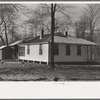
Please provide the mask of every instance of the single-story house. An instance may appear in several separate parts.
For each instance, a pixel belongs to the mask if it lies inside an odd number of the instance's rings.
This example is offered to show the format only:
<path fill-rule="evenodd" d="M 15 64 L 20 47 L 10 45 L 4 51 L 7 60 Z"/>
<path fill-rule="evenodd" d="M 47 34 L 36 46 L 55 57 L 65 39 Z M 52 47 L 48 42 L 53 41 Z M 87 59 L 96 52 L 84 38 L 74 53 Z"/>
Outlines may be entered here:
<path fill-rule="evenodd" d="M 1 46 L 0 49 L 0 59 L 17 59 L 18 57 L 18 44 L 22 42 L 22 40 L 19 40 L 15 42 L 8 45 L 9 46 L 5 45 Z"/>
<path fill-rule="evenodd" d="M 18 59 L 18 46 L 21 42 L 22 43 L 23 40 L 19 40 L 15 42 L 14 42 L 8 45 L 12 48 L 12 59 Z"/>
<path fill-rule="evenodd" d="M 13 52 L 12 48 L 8 47 L 10 46 L 4 45 L 0 47 L 0 59 L 12 59 L 12 50 Z"/>
<path fill-rule="evenodd" d="M 55 33 L 54 38 L 54 62 L 57 63 L 74 62 L 83 62 L 94 61 L 96 52 L 95 51 L 97 44 L 86 40 L 81 38 L 69 37 L 65 35 L 64 35 L 61 33 Z M 25 41 L 20 44 L 19 45 L 19 51 L 18 49 L 19 54 L 18 59 L 21 60 L 37 62 L 50 64 L 48 63 L 50 63 L 50 51 L 51 39 L 51 35 L 49 34 L 42 34 L 39 36 L 37 36 L 34 38 L 29 39 Z"/>

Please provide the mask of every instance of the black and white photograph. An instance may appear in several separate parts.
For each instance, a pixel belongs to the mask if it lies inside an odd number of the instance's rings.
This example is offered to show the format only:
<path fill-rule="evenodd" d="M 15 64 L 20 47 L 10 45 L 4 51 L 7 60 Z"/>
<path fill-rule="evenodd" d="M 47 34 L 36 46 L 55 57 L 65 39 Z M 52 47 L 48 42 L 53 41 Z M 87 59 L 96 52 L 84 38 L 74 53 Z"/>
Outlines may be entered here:
<path fill-rule="evenodd" d="M 0 3 L 0 81 L 23 81 L 50 82 L 83 81 L 100 81 L 100 3 L 44 3 Z"/>

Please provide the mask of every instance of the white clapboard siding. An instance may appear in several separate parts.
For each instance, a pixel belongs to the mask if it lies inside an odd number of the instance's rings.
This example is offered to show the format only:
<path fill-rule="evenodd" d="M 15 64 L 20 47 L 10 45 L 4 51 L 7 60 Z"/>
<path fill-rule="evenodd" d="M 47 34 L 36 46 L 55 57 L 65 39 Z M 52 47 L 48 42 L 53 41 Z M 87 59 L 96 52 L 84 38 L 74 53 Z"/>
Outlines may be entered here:
<path fill-rule="evenodd" d="M 30 45 L 30 54 L 27 54 L 27 44 L 25 47 L 25 56 L 19 56 L 19 59 L 22 60 L 28 60 L 37 61 L 48 62 L 48 44 L 43 44 L 43 54 L 41 55 L 39 55 L 39 44 L 35 45 Z"/>

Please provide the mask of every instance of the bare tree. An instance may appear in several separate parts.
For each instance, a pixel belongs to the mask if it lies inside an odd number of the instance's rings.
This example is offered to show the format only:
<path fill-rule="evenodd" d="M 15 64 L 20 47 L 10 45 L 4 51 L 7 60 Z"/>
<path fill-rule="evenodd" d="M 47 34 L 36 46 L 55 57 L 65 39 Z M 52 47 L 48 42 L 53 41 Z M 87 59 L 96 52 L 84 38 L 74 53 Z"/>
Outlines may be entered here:
<path fill-rule="evenodd" d="M 46 33 L 51 33 L 51 27 L 50 25 L 51 21 L 51 17 L 50 19 L 51 15 L 51 8 L 50 4 L 40 4 L 38 8 L 30 13 L 33 14 L 29 18 L 27 22 L 33 26 L 35 32 L 36 30 L 37 34 L 39 30 L 40 31 L 43 27 L 45 32 Z M 56 30 L 54 31 L 61 31 L 66 29 L 68 30 L 70 26 L 72 21 L 71 20 L 71 16 L 69 15 L 71 15 L 70 11 L 71 13 L 70 9 L 73 7 L 71 5 L 57 4 L 56 3 L 56 8 L 55 13 L 56 11 L 55 20 L 55 24 Z M 60 28 L 57 28 L 58 27 Z"/>
<path fill-rule="evenodd" d="M 54 65 L 54 40 L 55 26 L 55 16 L 56 8 L 56 4 L 51 4 L 51 58 L 50 67 L 52 68 L 56 67 Z"/>
<path fill-rule="evenodd" d="M 70 14 L 71 16 L 70 9 L 72 9 L 72 6 L 71 5 L 57 4 L 43 4 L 38 6 L 40 6 L 40 7 L 34 11 L 31 18 L 29 16 L 29 20 L 26 22 L 33 24 L 34 29 L 35 27 L 36 33 L 38 29 L 39 30 L 43 29 L 47 30 L 47 32 L 51 33 L 51 50 L 50 48 L 51 52 L 51 58 L 50 56 L 51 60 L 51 68 L 54 68 L 54 53 L 53 55 L 54 49 L 54 34 L 59 28 L 60 30 L 61 31 L 64 26 L 65 28 L 65 29 L 69 30 L 69 26 L 71 25 L 71 19 Z M 59 18 L 56 17 L 59 16 Z M 65 21 L 66 19 L 66 23 Z"/>
<path fill-rule="evenodd" d="M 57 4 L 51 4 L 51 50 L 50 48 L 51 52 L 51 62 L 50 66 L 51 68 L 55 68 L 54 61 L 54 35 L 56 27 L 55 18 L 56 20 L 56 13 L 59 12 L 66 16 L 68 19 L 69 17 L 69 15 L 65 13 L 64 12 L 66 6 L 61 5 Z M 67 7 L 68 7 L 68 6 L 67 5 Z"/>
<path fill-rule="evenodd" d="M 78 21 L 76 21 L 74 25 L 75 25 L 75 33 L 77 34 L 75 34 L 77 38 L 81 38 L 86 39 L 86 35 L 88 28 L 88 20 L 87 16 L 86 16 L 83 14 Z"/>
<path fill-rule="evenodd" d="M 47 26 L 48 23 L 46 22 L 49 18 L 50 20 L 50 13 L 47 8 L 44 8 L 46 7 L 42 4 L 40 4 L 38 8 L 36 10 L 32 10 L 31 13 L 31 17 L 29 17 L 29 19 L 25 22 L 29 23 L 30 26 L 30 23 L 32 28 L 33 26 L 35 33 L 33 34 L 37 35 L 38 33 L 42 28 L 45 29 L 49 30 L 49 28 Z"/>
<path fill-rule="evenodd" d="M 62 19 L 58 18 L 57 20 L 56 18 L 57 22 L 56 25 L 57 23 L 56 28 L 57 26 L 60 27 L 56 30 L 63 32 L 64 33 L 66 31 L 69 33 L 70 28 L 73 27 L 72 19 L 70 18 L 68 18 L 64 16 Z"/>
<path fill-rule="evenodd" d="M 93 37 L 95 29 L 97 26 L 99 22 L 100 18 L 100 6 L 97 4 L 88 4 L 86 9 L 85 7 L 84 9 L 84 13 L 88 19 L 87 23 L 88 23 L 90 35 L 90 41 L 93 41 Z"/>
<path fill-rule="evenodd" d="M 18 12 L 20 11 L 21 13 L 24 8 L 25 7 L 19 4 L 0 4 L 0 26 L 2 26 L 2 30 L 4 31 L 2 31 L 5 35 L 6 41 L 6 45 L 10 44 L 9 43 L 8 38 L 8 33 L 11 32 L 10 29 L 12 30 L 11 28 L 12 24 L 12 21 L 15 25 L 14 21 L 16 20 L 17 22 L 17 18 L 19 18 L 20 17 Z M 15 28 L 13 28 L 14 31 Z"/>
<path fill-rule="evenodd" d="M 84 8 L 84 12 L 83 13 L 79 19 L 75 24 L 76 35 L 82 38 L 88 39 L 87 38 L 87 36 L 89 41 L 93 41 L 93 40 L 95 33 L 95 31 L 97 27 L 100 22 L 99 23 L 100 19 L 100 5 L 96 4 L 88 4 L 87 7 Z"/>

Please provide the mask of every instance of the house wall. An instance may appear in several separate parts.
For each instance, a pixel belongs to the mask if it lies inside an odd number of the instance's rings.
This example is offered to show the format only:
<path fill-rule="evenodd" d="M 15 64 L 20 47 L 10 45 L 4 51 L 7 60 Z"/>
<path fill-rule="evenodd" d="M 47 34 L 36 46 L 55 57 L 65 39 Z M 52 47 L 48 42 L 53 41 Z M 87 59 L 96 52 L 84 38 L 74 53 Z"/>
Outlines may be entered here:
<path fill-rule="evenodd" d="M 59 44 L 59 55 L 55 55 L 54 57 L 54 61 L 57 62 L 86 62 L 87 60 L 87 46 L 81 46 L 81 56 L 77 56 L 77 45 L 70 45 L 71 54 L 70 55 L 66 55 L 66 45 L 64 44 Z M 49 57 L 49 61 L 50 63 L 50 59 Z"/>
<path fill-rule="evenodd" d="M 41 55 L 39 55 L 39 45 L 30 45 L 30 54 L 27 54 L 27 47 L 29 46 L 25 45 L 25 56 L 19 56 L 19 59 L 22 60 L 30 60 L 35 61 L 48 62 L 48 44 L 43 44 L 43 54 Z"/>
<path fill-rule="evenodd" d="M 86 62 L 87 60 L 87 46 L 82 45 L 81 48 L 81 54 L 79 57 L 77 54 L 77 45 L 70 45 L 71 54 L 70 55 L 66 55 L 66 44 L 59 44 L 59 55 L 55 55 L 54 57 L 54 61 L 57 62 Z M 43 55 L 39 55 L 39 45 L 38 44 L 36 45 L 30 45 L 30 54 L 27 54 L 27 47 L 29 46 L 25 45 L 25 56 L 19 56 L 18 58 L 21 60 L 29 60 L 33 61 L 48 62 L 46 63 L 50 62 L 50 48 L 49 44 L 43 44 Z M 89 52 L 90 50 L 88 50 L 88 59 L 89 61 L 90 53 Z M 89 46 L 88 46 L 88 49 L 91 47 Z"/>
<path fill-rule="evenodd" d="M 0 59 L 2 59 L 2 50 L 0 50 Z"/>
<path fill-rule="evenodd" d="M 9 47 L 5 47 L 7 48 L 2 49 L 2 59 L 12 59 L 12 48 L 8 46 Z"/>

